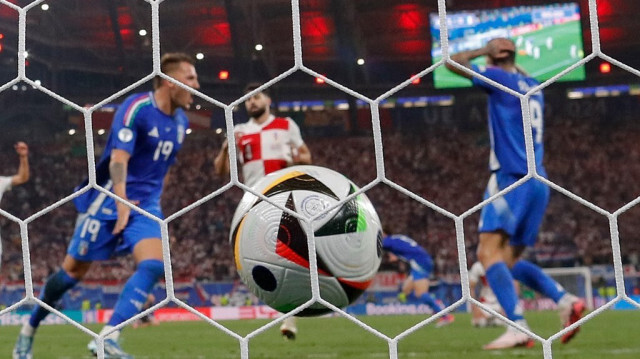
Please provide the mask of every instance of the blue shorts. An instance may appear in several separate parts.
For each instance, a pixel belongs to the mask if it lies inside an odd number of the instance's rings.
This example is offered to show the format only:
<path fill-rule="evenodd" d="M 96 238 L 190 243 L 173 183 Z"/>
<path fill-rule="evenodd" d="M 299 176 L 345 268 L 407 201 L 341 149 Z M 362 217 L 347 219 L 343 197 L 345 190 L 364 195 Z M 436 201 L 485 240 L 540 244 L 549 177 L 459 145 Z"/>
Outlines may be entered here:
<path fill-rule="evenodd" d="M 409 264 L 411 268 L 410 273 L 410 277 L 414 280 L 425 279 L 429 278 L 433 269 L 433 264 L 431 260 L 422 260 L 419 262 L 414 260 L 410 260 Z"/>
<path fill-rule="evenodd" d="M 495 232 L 501 230 L 509 235 L 511 245 L 534 246 L 538 233 L 549 199 L 550 190 L 546 184 L 534 179 L 530 179 L 501 197 L 497 198 L 482 209 L 479 227 L 479 232 Z M 519 180 L 520 176 L 495 172 L 491 176 L 483 198 L 486 199 Z"/>
<path fill-rule="evenodd" d="M 67 251 L 70 256 L 79 261 L 86 261 L 107 260 L 117 255 L 126 254 L 131 253 L 136 244 L 144 239 L 155 238 L 161 238 L 161 231 L 159 223 L 133 210 L 128 222 L 124 230 L 117 235 L 113 235 L 112 231 L 116 223 L 116 219 L 104 219 L 94 215 L 84 214 L 80 214 L 77 220 L 75 230 Z"/>

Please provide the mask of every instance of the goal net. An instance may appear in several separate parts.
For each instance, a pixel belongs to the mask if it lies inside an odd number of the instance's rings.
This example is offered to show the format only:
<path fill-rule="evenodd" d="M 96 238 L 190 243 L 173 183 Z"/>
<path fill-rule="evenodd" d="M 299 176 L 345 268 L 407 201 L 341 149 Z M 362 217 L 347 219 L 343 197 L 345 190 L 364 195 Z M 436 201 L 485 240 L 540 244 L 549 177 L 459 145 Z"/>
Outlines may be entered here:
<path fill-rule="evenodd" d="M 450 305 L 446 310 L 453 311 L 470 299 L 468 291 L 468 274 L 466 270 L 467 245 L 465 236 L 472 237 L 466 230 L 463 222 L 487 204 L 489 200 L 479 204 L 459 215 L 454 214 L 420 197 L 423 193 L 415 193 L 393 182 L 385 173 L 380 111 L 383 102 L 417 80 L 433 72 L 435 68 L 442 67 L 450 57 L 450 45 L 447 36 L 447 0 L 437 0 L 437 6 L 442 28 L 441 42 L 443 51 L 441 61 L 423 70 L 376 98 L 369 98 L 308 67 L 302 57 L 301 13 L 299 0 L 291 0 L 293 40 L 293 67 L 268 81 L 261 88 L 267 88 L 283 80 L 295 72 L 302 72 L 317 78 L 363 103 L 370 107 L 375 158 L 376 178 L 361 190 L 367 191 L 377 184 L 384 184 L 427 207 L 450 219 L 455 226 L 463 298 Z M 35 26 L 27 20 L 27 12 L 44 4 L 44 0 L 36 0 L 23 7 L 14 4 L 28 1 L 0 0 L 0 4 L 17 14 L 18 47 L 14 61 L 18 64 L 18 76 L 0 87 L 0 93 L 19 83 L 23 83 L 63 103 L 83 115 L 87 139 L 86 143 L 89 173 L 95 179 L 94 148 L 91 117 L 97 109 L 156 76 L 168 77 L 160 72 L 160 24 L 159 9 L 164 0 L 145 0 L 151 11 L 152 35 L 153 71 L 142 79 L 105 99 L 97 105 L 87 108 L 74 103 L 29 78 L 25 69 L 28 63 L 26 42 L 28 25 Z M 619 299 L 627 299 L 624 290 L 618 228 L 618 216 L 639 203 L 640 199 L 636 199 L 615 212 L 608 212 L 541 176 L 530 169 L 525 180 L 532 179 L 542 181 L 554 190 L 607 218 L 610 226 L 611 242 Z M 602 53 L 600 49 L 596 0 L 588 0 L 588 6 L 591 17 L 588 21 L 592 27 L 592 53 L 525 94 L 518 93 L 503 86 L 491 85 L 519 98 L 522 102 L 523 110 L 529 111 L 529 101 L 530 97 L 565 75 L 595 58 L 600 57 L 625 70 L 640 76 L 637 71 Z M 28 228 L 34 226 L 32 222 L 62 204 L 68 202 L 70 198 L 64 198 L 24 220 L 20 219 L 4 211 L 0 211 L 0 216 L 7 218 L 20 227 L 20 234 L 25 273 L 25 298 L 0 312 L 0 316 L 15 310 L 22 304 L 35 302 L 29 250 Z M 544 270 L 569 291 L 585 299 L 590 309 L 594 307 L 590 272 L 588 267 L 573 268 L 552 268 Z M 167 298 L 162 305 L 172 302 L 194 314 L 238 342 L 240 358 L 249 359 L 249 343 L 256 335 L 277 324 L 266 324 L 248 335 L 240 335 L 227 329 L 183 302 L 176 294 L 172 277 L 170 272 L 167 276 Z M 168 223 L 233 187 L 240 185 L 236 166 L 235 145 L 230 145 L 232 172 L 230 184 L 185 207 L 167 219 L 155 221 L 162 225 L 165 254 L 164 262 L 167 269 L 172 269 L 169 244 Z M 373 327 L 335 307 L 334 312 L 338 313 L 388 344 L 389 359 L 398 359 L 398 342 L 427 324 L 434 322 L 433 318 L 415 325 L 395 337 L 383 334 Z M 233 139 L 233 109 L 244 102 L 245 95 L 228 104 L 221 103 L 192 88 L 193 93 L 224 111 L 227 136 Z M 93 332 L 53 308 L 47 308 L 88 335 L 99 340 L 98 358 L 104 358 L 103 348 L 104 336 Z M 528 163 L 534 163 L 531 127 L 536 125 L 535 120 L 524 114 Z M 551 358 L 551 340 L 535 335 L 535 339 L 542 344 L 545 358 Z M 316 276 L 311 279 L 315 292 L 320 293 L 316 269 Z M 597 311 L 608 309 L 600 307 Z M 409 26 L 413 26 L 409 17 Z"/>

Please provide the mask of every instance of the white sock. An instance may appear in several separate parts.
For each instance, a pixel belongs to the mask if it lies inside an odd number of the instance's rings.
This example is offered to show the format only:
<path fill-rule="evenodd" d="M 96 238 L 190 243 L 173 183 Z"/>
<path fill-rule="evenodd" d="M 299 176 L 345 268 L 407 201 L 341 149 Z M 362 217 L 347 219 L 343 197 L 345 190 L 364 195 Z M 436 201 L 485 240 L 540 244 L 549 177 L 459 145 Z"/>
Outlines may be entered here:
<path fill-rule="evenodd" d="M 116 330 L 105 337 L 105 339 L 111 339 L 115 341 L 118 341 L 120 333 L 120 331 L 118 330 Z M 102 335 L 109 331 L 113 329 L 114 327 L 109 325 L 105 325 L 99 334 L 100 335 Z"/>
<path fill-rule="evenodd" d="M 34 336 L 36 329 L 29 324 L 29 322 L 25 322 L 27 323 L 24 323 L 21 329 L 20 334 L 22 335 L 31 337 Z"/>
<path fill-rule="evenodd" d="M 566 292 L 560 299 L 557 304 L 560 307 L 568 307 L 578 298 L 570 293 Z"/>
<path fill-rule="evenodd" d="M 528 330 L 530 329 L 526 320 L 524 319 L 519 319 L 521 320 L 516 320 L 515 323 Z M 521 332 L 520 331 L 510 326 L 509 325 L 509 329 L 519 332 Z"/>

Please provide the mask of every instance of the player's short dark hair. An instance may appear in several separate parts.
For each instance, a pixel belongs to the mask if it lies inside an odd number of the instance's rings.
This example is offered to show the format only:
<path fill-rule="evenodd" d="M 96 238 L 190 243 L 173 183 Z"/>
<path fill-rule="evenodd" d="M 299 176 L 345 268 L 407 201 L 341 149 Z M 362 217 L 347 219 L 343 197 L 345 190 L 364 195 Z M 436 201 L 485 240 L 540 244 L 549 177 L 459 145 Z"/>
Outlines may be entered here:
<path fill-rule="evenodd" d="M 248 84 L 247 84 L 244 89 L 243 93 L 246 94 L 258 88 L 264 84 L 262 83 L 257 82 L 253 82 Z M 267 88 L 260 91 L 263 94 L 269 97 L 271 97 L 271 93 L 269 88 Z"/>
<path fill-rule="evenodd" d="M 179 52 L 174 53 L 165 53 L 161 58 L 160 63 L 160 69 L 163 74 L 167 74 L 167 73 L 175 70 L 181 63 L 185 62 L 195 66 L 195 60 L 189 55 L 185 53 Z M 156 76 L 153 81 L 153 86 L 155 90 L 160 87 L 162 79 L 160 76 Z"/>

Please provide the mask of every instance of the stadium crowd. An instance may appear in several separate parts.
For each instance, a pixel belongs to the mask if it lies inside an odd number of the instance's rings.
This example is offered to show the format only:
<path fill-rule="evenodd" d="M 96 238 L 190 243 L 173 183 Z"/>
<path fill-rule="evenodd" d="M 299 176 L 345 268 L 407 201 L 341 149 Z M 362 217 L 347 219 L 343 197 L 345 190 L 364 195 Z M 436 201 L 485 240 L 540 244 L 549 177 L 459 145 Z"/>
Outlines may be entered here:
<path fill-rule="evenodd" d="M 464 130 L 436 125 L 420 133 L 383 132 L 385 172 L 388 179 L 453 214 L 459 215 L 478 204 L 484 191 L 488 148 L 485 130 L 481 128 Z M 640 192 L 639 130 L 626 126 L 613 126 L 606 131 L 590 122 L 551 120 L 546 125 L 547 170 L 551 181 L 605 210 L 614 211 L 634 199 Z M 230 222 L 243 191 L 235 187 L 172 220 L 169 229 L 174 279 L 227 280 L 236 277 L 229 240 Z M 557 191 L 553 191 L 537 247 L 527 255 L 543 266 L 550 266 L 612 263 L 609 224 L 605 216 Z M 43 143 L 29 143 L 31 150 L 32 182 L 5 194 L 1 208 L 21 218 L 26 218 L 70 194 L 86 173 L 87 161 L 83 152 L 84 138 L 78 135 L 70 141 L 68 134 L 60 134 Z M 436 260 L 436 274 L 455 278 L 458 273 L 458 258 L 454 222 L 448 217 L 384 183 L 380 183 L 367 192 L 382 220 L 397 232 L 411 236 L 431 252 Z M 230 179 L 214 177 L 212 162 L 223 138 L 212 130 L 195 130 L 189 137 L 167 184 L 163 203 L 166 216 L 174 213 L 223 186 Z M 75 208 L 68 202 L 34 219 L 28 226 L 29 244 L 33 280 L 41 283 L 61 262 L 75 222 Z M 376 178 L 374 147 L 371 135 L 338 137 L 304 137 L 314 158 L 314 164 L 331 168 L 344 174 L 362 187 Z M 0 220 L 4 250 L 0 281 L 21 282 L 24 277 L 19 226 L 2 216 Z M 635 207 L 620 216 L 619 230 L 624 262 L 638 265 L 640 221 L 633 220 L 638 213 Z M 117 282 L 131 274 L 131 261 L 114 259 L 103 263 L 96 263 L 87 280 Z M 466 248 L 469 262 L 474 260 L 478 213 L 477 209 L 464 220 Z M 12 164 L 16 161 L 8 149 L 0 155 L 1 163 Z M 103 144 L 106 136 L 96 136 L 97 153 Z"/>

